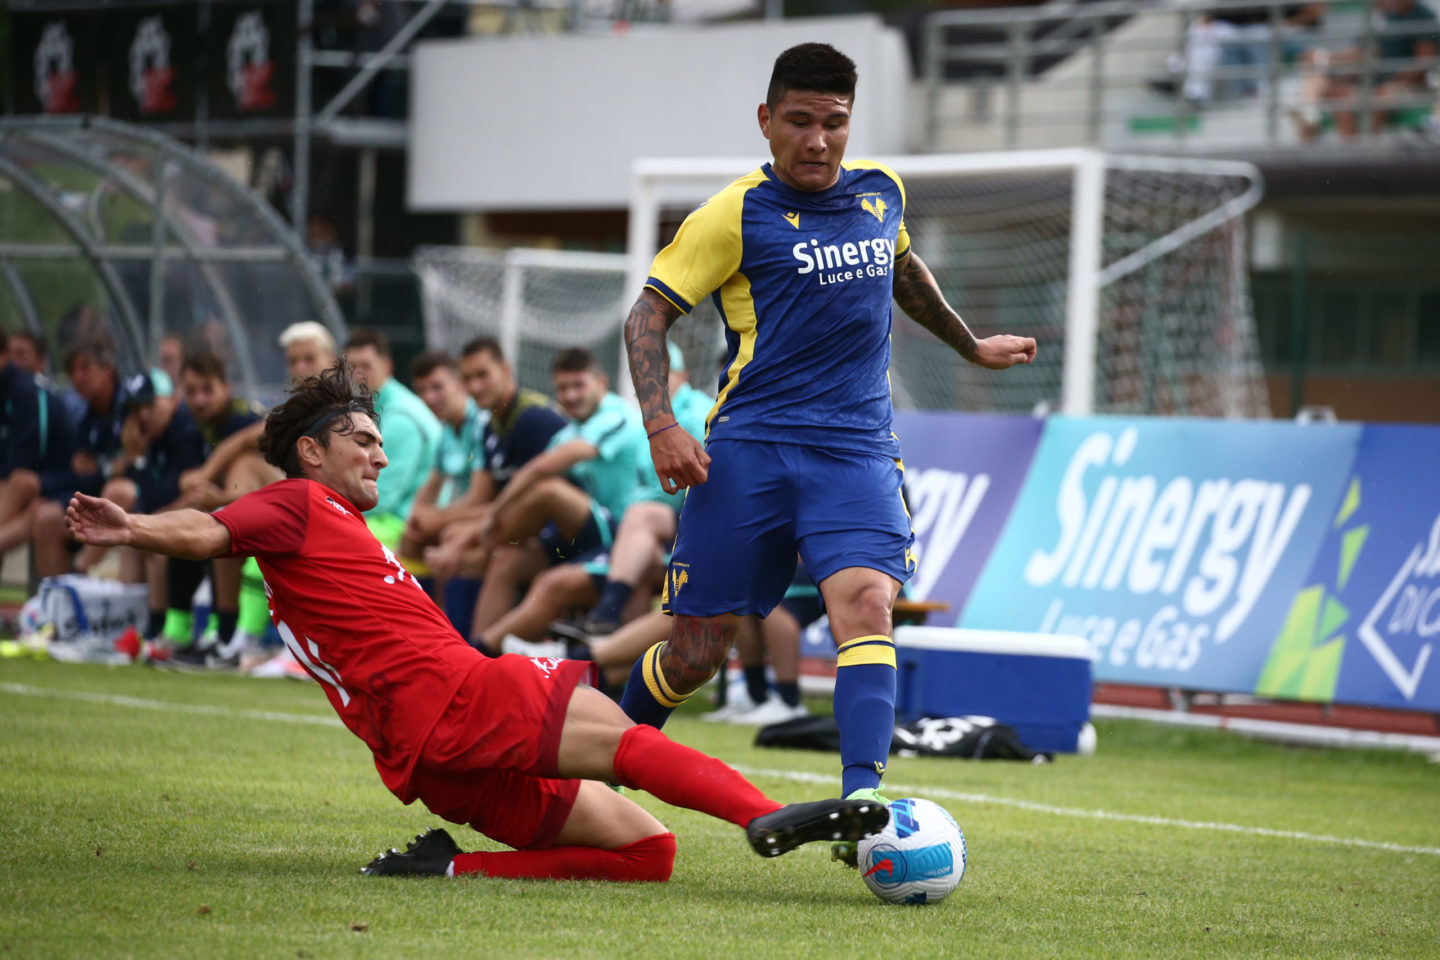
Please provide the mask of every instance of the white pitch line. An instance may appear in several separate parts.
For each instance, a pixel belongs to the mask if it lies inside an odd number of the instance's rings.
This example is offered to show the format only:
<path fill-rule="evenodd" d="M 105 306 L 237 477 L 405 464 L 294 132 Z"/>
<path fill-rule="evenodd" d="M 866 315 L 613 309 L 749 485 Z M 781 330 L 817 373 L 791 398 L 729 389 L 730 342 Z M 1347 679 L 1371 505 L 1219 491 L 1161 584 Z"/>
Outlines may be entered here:
<path fill-rule="evenodd" d="M 1196 821 L 1089 809 L 1065 807 L 1006 797 L 957 791 L 939 787 L 888 783 L 885 790 L 892 795 L 920 795 L 971 803 L 996 805 L 1059 816 L 1105 820 L 1193 830 L 1206 830 L 1393 852 L 1440 856 L 1440 848 L 1406 845 L 1219 822 Z M 14 683 L 0 683 L 0 692 L 19 695 L 71 700 L 157 711 L 232 717 L 297 724 L 344 727 L 337 717 L 297 714 L 209 705 L 186 704 L 116 695 L 33 687 Z M 737 766 L 739 771 L 749 777 L 763 777 L 797 782 L 830 785 L 838 784 L 838 777 L 815 773 Z"/>
<path fill-rule="evenodd" d="M 1006 797 L 955 791 L 939 787 L 886 783 L 883 790 L 892 797 L 909 795 L 944 798 L 971 803 L 998 805 L 1053 815 L 1134 823 L 1194 830 L 1208 830 L 1303 841 L 1324 844 L 1436 856 L 1440 856 L 1440 848 L 1405 845 L 1220 822 L 1197 821 L 1090 809 L 1064 807 Z M 839 783 L 839 778 L 820 774 L 736 766 L 738 770 L 749 777 L 768 777 L 801 782 L 831 785 Z"/>
<path fill-rule="evenodd" d="M 343 728 L 343 723 L 334 716 L 297 714 L 210 705 L 186 704 L 116 695 L 32 687 L 13 683 L 0 683 L 0 692 L 29 696 L 72 700 L 149 710 L 264 720 L 295 724 L 316 725 Z"/>

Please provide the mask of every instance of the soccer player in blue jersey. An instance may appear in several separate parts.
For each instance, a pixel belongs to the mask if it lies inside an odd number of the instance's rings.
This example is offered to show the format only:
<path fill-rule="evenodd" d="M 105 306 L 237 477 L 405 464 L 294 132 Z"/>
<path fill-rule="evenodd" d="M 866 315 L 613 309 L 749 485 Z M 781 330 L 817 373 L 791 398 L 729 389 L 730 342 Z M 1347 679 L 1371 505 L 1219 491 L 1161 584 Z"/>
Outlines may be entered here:
<path fill-rule="evenodd" d="M 839 654 L 833 706 L 841 735 L 844 796 L 876 795 L 883 774 L 894 721 L 895 664 L 891 613 L 898 591 L 913 569 L 913 531 L 901 497 L 902 468 L 888 381 L 893 299 L 916 321 L 969 361 L 997 370 L 1034 360 L 1035 340 L 1006 334 L 978 340 L 946 301 L 928 269 L 910 249 L 903 184 L 894 172 L 875 162 L 844 160 L 855 96 L 855 64 L 827 44 L 803 44 L 779 56 L 757 117 L 774 159 L 721 191 L 689 215 L 668 247 L 660 252 L 624 328 L 630 364 L 658 477 L 667 490 L 688 488 L 663 600 L 674 619 L 669 639 L 649 649 L 633 670 L 621 704 L 634 721 L 657 725 L 716 672 L 727 656 L 742 616 L 769 613 L 789 586 L 797 548 L 823 595 Z M 708 295 L 725 320 L 729 356 L 703 446 L 677 426 L 667 395 L 666 331 Z M 853 862 L 853 846 L 836 854 Z"/>

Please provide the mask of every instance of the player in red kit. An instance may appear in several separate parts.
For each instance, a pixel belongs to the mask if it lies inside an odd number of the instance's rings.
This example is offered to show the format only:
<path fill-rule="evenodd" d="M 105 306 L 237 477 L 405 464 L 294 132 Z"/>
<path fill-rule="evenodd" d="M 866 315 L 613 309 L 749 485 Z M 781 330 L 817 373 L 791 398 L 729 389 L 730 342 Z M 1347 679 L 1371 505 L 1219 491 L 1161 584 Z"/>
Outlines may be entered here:
<path fill-rule="evenodd" d="M 491 660 L 470 647 L 391 553 L 369 533 L 361 513 L 376 504 L 376 480 L 388 461 L 371 399 L 342 362 L 298 384 L 267 419 L 261 450 L 287 478 L 241 498 L 213 515 L 189 509 L 151 515 L 128 514 L 112 502 L 76 493 L 65 516 L 75 539 L 99 545 L 124 545 L 190 559 L 255 555 L 263 572 L 274 622 L 289 649 L 318 682 L 346 726 L 370 747 L 383 782 L 405 804 L 420 799 L 433 813 L 513 847 L 515 851 L 463 853 L 444 829 L 423 833 L 405 852 L 382 855 L 363 870 L 371 874 L 482 874 L 490 876 L 664 881 L 671 875 L 675 838 L 647 811 L 605 786 L 613 781 L 740 825 L 757 853 L 772 857 L 811 840 L 857 840 L 884 827 L 889 811 L 872 801 L 831 800 L 780 806 L 722 762 L 669 740 L 654 727 L 634 725 L 614 703 L 584 683 L 589 663 L 505 656 Z"/>

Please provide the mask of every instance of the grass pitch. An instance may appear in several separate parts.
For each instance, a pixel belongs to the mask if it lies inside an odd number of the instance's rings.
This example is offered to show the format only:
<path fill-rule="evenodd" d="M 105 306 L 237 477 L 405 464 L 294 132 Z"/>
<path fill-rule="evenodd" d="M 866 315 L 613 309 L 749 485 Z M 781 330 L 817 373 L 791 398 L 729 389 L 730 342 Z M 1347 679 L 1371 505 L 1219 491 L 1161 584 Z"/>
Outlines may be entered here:
<path fill-rule="evenodd" d="M 883 904 L 817 846 L 769 862 L 751 854 L 737 828 L 634 794 L 680 837 L 676 874 L 668 885 L 363 878 L 356 871 L 374 855 L 439 821 L 419 807 L 403 807 L 382 788 L 364 746 L 341 727 L 313 684 L 5 660 L 0 677 L 0 957 L 650 957 L 835 958 L 1296 956 L 1436 957 L 1440 946 L 1440 767 L 1412 755 L 1282 748 L 1217 733 L 1102 720 L 1096 757 L 1062 757 L 1053 766 L 896 758 L 887 775 L 888 794 L 928 796 L 950 809 L 966 832 L 971 863 L 960 889 L 943 903 L 914 909 Z M 666 732 L 739 766 L 777 800 L 815 799 L 838 792 L 838 757 L 756 749 L 745 729 L 701 723 L 689 712 L 675 717 Z M 466 849 L 493 845 L 462 828 L 451 830 Z"/>

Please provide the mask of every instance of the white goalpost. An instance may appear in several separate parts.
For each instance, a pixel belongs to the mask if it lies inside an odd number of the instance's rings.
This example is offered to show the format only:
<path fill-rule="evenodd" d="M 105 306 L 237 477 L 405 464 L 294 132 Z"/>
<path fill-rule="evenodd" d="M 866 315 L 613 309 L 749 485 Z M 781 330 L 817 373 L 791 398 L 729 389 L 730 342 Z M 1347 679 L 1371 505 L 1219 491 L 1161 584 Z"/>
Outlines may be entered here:
<path fill-rule="evenodd" d="M 980 336 L 1001 332 L 1035 336 L 1041 348 L 1035 364 L 996 378 L 971 368 L 916 325 L 898 321 L 892 341 L 892 382 L 897 407 L 1027 412 L 1040 404 L 1071 414 L 1116 413 L 1268 417 L 1248 284 L 1244 216 L 1263 194 L 1257 168 L 1242 162 L 1109 155 L 1088 148 L 1015 152 L 878 158 L 900 174 L 907 191 L 906 221 L 916 250 L 929 266 L 949 301 Z M 689 210 L 760 161 L 739 159 L 648 159 L 633 165 L 626 291 L 637 296 L 655 252 L 670 239 Z M 720 331 L 713 308 L 708 305 L 677 325 Z"/>

